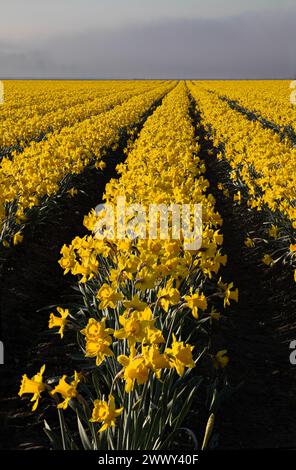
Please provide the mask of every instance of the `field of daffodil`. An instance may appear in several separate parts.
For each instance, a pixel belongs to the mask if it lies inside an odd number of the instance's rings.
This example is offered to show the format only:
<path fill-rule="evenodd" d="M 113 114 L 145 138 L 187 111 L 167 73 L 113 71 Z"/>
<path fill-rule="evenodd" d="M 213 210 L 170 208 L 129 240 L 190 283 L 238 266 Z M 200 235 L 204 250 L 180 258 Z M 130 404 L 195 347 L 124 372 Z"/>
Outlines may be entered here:
<path fill-rule="evenodd" d="M 254 113 L 260 119 L 271 124 L 276 129 L 287 132 L 292 131 L 296 134 L 296 114 L 295 105 L 291 104 L 292 89 L 289 81 L 270 80 L 268 81 L 252 81 L 251 80 L 238 82 L 234 81 L 223 81 L 199 82 L 206 90 L 213 91 L 231 101 L 234 101 L 247 110 Z"/>
<path fill-rule="evenodd" d="M 275 120 L 280 116 L 277 122 L 291 128 L 296 118 L 296 110 L 290 102 L 288 83 L 284 82 L 272 82 L 267 86 L 266 82 L 246 82 L 236 84 L 237 91 L 234 93 L 234 83 L 226 83 L 223 89 L 224 82 L 193 82 L 188 85 L 194 98 L 203 123 L 208 132 L 208 137 L 219 151 L 218 158 L 222 165 L 226 162 L 229 166 L 230 179 L 236 189 L 233 202 L 239 204 L 244 200 L 251 209 L 264 212 L 266 217 L 266 223 L 262 234 L 256 234 L 256 238 L 260 237 L 268 242 L 267 249 L 262 261 L 269 266 L 280 262 L 291 266 L 294 271 L 294 281 L 296 282 L 296 177 L 295 167 L 296 161 L 296 152 L 295 143 L 285 134 L 281 135 L 268 127 L 264 126 L 264 118 Z M 238 100 L 244 108 L 249 105 L 248 111 L 258 111 L 262 112 L 263 121 L 255 118 L 248 118 L 245 113 L 233 108 L 221 95 L 221 90 L 224 96 L 228 96 L 230 100 Z M 286 99 L 279 114 L 273 105 L 276 95 L 275 86 L 279 93 L 279 104 L 283 101 L 284 89 L 286 92 Z M 244 243 L 251 248 L 255 247 L 255 242 L 249 236 Z M 268 90 L 260 100 L 259 95 L 264 83 Z M 269 102 L 266 98 L 267 94 L 273 95 Z M 248 91 L 252 84 L 254 89 L 252 93 Z"/>
<path fill-rule="evenodd" d="M 71 175 L 80 174 L 88 165 L 93 164 L 100 168 L 104 168 L 103 158 L 107 149 L 116 148 L 120 140 L 122 131 L 131 129 L 157 100 L 161 99 L 166 92 L 172 87 L 172 83 L 144 83 L 130 84 L 130 90 L 126 91 L 127 87 L 125 83 L 121 92 L 110 93 L 110 88 L 107 95 L 94 100 L 94 108 L 79 104 L 72 117 L 72 125 L 65 121 L 61 130 L 59 123 L 56 131 L 50 132 L 40 141 L 34 141 L 23 148 L 21 152 L 13 152 L 8 156 L 4 156 L 0 164 L 0 222 L 1 226 L 0 241 L 6 245 L 18 243 L 22 238 L 22 230 L 30 217 L 30 209 L 35 208 L 42 210 L 48 199 L 66 190 L 73 189 L 71 185 Z M 70 108 L 62 113 L 64 117 Z"/>
<path fill-rule="evenodd" d="M 124 156 L 104 188 L 102 201 L 115 209 L 120 197 L 128 205 L 140 205 L 149 211 L 149 205 L 202 205 L 202 241 L 200 249 L 186 248 L 184 232 L 179 239 L 174 236 L 173 218 L 169 217 L 168 237 L 144 238 L 142 225 L 133 226 L 135 237 L 119 236 L 117 231 L 105 230 L 103 238 L 97 236 L 103 214 L 94 209 L 83 214 L 81 231 L 60 245 L 60 276 L 71 279 L 75 289 L 75 302 L 48 308 L 48 332 L 59 337 L 62 343 L 72 343 L 72 361 L 61 360 L 55 372 L 43 360 L 35 372 L 22 374 L 19 397 L 30 397 L 33 411 L 38 414 L 43 407 L 56 408 L 58 419 L 46 418 L 44 430 L 53 449 L 155 450 L 172 448 L 177 444 L 183 448 L 202 449 L 210 446 L 221 398 L 227 388 L 227 367 L 230 359 L 219 325 L 240 302 L 236 276 L 227 269 L 228 258 L 224 248 L 223 221 L 213 192 L 207 159 L 215 159 L 215 165 L 221 166 L 228 179 L 227 185 L 218 182 L 217 189 L 232 206 L 245 206 L 249 212 L 260 213 L 264 220 L 263 228 L 245 238 L 245 247 L 251 250 L 263 241 L 265 251 L 261 262 L 265 270 L 277 265 L 288 270 L 292 285 L 296 278 L 296 152 L 293 132 L 296 128 L 296 108 L 289 103 L 289 82 L 110 81 L 94 82 L 29 82 L 5 82 L 5 104 L 0 109 L 0 233 L 1 255 L 21 249 L 27 234 L 52 202 L 58 207 L 61 199 L 78 196 L 74 178 L 89 169 L 102 174 L 108 165 L 108 156 L 117 151 Z M 201 141 L 202 132 L 211 149 L 205 159 Z M 117 218 L 116 227 L 123 221 Z"/>
<path fill-rule="evenodd" d="M 125 163 L 118 168 L 119 179 L 110 181 L 106 188 L 105 199 L 108 203 L 114 202 L 118 196 L 125 196 L 128 203 L 140 203 L 148 206 L 151 200 L 161 203 L 181 202 L 186 203 L 198 202 L 203 204 L 203 231 L 205 235 L 202 249 L 195 252 L 184 251 L 182 240 L 162 240 L 96 239 L 95 229 L 99 216 L 93 211 L 85 217 L 84 224 L 90 232 L 88 236 L 75 238 L 70 246 L 63 246 L 60 263 L 66 275 L 69 271 L 78 278 L 81 295 L 81 308 L 76 312 L 60 308 L 50 314 L 49 329 L 55 329 L 63 339 L 69 330 L 75 330 L 84 373 L 73 372 L 73 377 L 63 376 L 56 384 L 47 385 L 45 364 L 31 380 L 24 374 L 19 395 L 31 393 L 34 411 L 44 395 L 48 394 L 56 401 L 59 412 L 72 408 L 77 414 L 81 443 L 86 448 L 133 449 L 160 449 L 172 443 L 175 435 L 191 408 L 194 397 L 202 382 L 198 364 L 206 355 L 208 359 L 208 373 L 217 378 L 228 361 L 227 352 L 222 350 L 211 353 L 210 348 L 210 335 L 212 323 L 218 320 L 222 310 L 228 306 L 231 300 L 238 301 L 238 292 L 231 283 L 227 285 L 219 274 L 221 265 L 225 265 L 227 258 L 221 251 L 223 237 L 220 232 L 222 221 L 215 208 L 214 199 L 208 191 L 208 183 L 204 175 L 205 166 L 198 156 L 199 149 L 189 115 L 190 100 L 184 83 L 179 83 L 164 99 L 162 103 L 146 122 L 135 143 L 130 150 Z M 63 424 L 64 448 L 73 448 L 77 445 L 64 419 Z M 139 175 L 135 182 L 133 174 Z M 215 401 L 213 396 L 207 398 Z"/>

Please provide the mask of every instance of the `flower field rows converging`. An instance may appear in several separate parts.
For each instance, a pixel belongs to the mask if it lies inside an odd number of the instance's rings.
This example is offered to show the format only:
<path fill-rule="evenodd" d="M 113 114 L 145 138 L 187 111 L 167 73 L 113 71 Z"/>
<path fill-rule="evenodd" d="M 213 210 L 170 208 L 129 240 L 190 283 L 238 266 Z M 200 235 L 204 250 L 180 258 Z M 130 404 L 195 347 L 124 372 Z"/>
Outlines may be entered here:
<path fill-rule="evenodd" d="M 124 130 L 129 131 L 137 124 L 153 104 L 162 98 L 176 83 L 168 82 L 152 86 L 141 83 L 134 84 L 130 91 L 126 91 L 102 98 L 96 108 L 97 115 L 92 116 L 82 121 L 52 133 L 43 142 L 34 142 L 12 158 L 4 158 L 0 164 L 0 242 L 7 246 L 12 242 L 16 243 L 22 239 L 22 230 L 29 215 L 29 209 L 43 207 L 48 199 L 71 188 L 71 175 L 80 174 L 88 165 L 95 164 L 97 168 L 104 168 L 103 158 L 109 148 L 116 149 Z"/>
<path fill-rule="evenodd" d="M 266 226 L 263 234 L 256 234 L 257 238 L 262 237 L 270 244 L 262 261 L 269 266 L 279 262 L 289 265 L 294 271 L 294 279 L 296 283 L 296 176 L 295 172 L 296 160 L 296 150 L 288 139 L 281 140 L 279 136 L 270 129 L 264 128 L 260 122 L 250 120 L 245 116 L 230 107 L 228 103 L 220 99 L 218 94 L 209 92 L 202 84 L 195 82 L 188 85 L 197 104 L 197 108 L 214 146 L 220 150 L 218 157 L 223 165 L 223 158 L 227 161 L 231 169 L 230 174 L 231 180 L 236 189 L 234 201 L 239 204 L 244 199 L 248 206 L 254 210 L 263 211 L 266 215 Z M 255 246 L 255 241 L 250 238 L 245 241 L 247 246 L 251 247 Z"/>
<path fill-rule="evenodd" d="M 62 441 L 56 436 L 47 422 L 46 431 L 54 447 L 70 449 L 165 449 L 171 447 L 181 429 L 185 443 L 190 437 L 195 448 L 202 448 L 201 437 L 208 421 L 190 421 L 190 412 L 204 384 L 204 407 L 209 419 L 203 447 L 207 444 L 212 427 L 219 388 L 223 385 L 223 369 L 228 361 L 227 350 L 213 350 L 211 343 L 211 329 L 231 300 L 238 301 L 238 290 L 221 278 L 220 268 L 228 261 L 222 251 L 223 239 L 221 232 L 222 220 L 215 208 L 215 200 L 209 192 L 209 184 L 205 176 L 205 166 L 198 156 L 199 148 L 189 113 L 190 102 L 186 86 L 182 81 L 165 96 L 161 104 L 147 120 L 134 144 L 128 151 L 126 162 L 118 166 L 119 179 L 110 181 L 105 188 L 105 201 L 116 210 L 118 198 L 125 198 L 127 205 L 139 204 L 147 209 L 150 204 L 202 204 L 203 212 L 202 222 L 203 238 L 201 250 L 185 250 L 183 233 L 179 239 L 173 236 L 172 220 L 169 219 L 169 237 L 150 239 L 141 236 L 143 228 L 141 224 L 133 226 L 135 237 L 115 237 L 108 231 L 103 239 L 97 237 L 102 215 L 94 210 L 85 216 L 84 223 L 90 234 L 84 237 L 76 237 L 71 244 L 62 248 L 60 264 L 66 275 L 69 271 L 76 276 L 80 291 L 81 308 L 60 308 L 50 314 L 49 327 L 65 339 L 71 330 L 77 332 L 78 372 L 58 378 L 49 378 L 45 366 L 31 379 L 24 374 L 19 395 L 31 394 L 34 411 L 43 398 L 50 397 L 56 403 L 60 419 Z M 126 106 L 126 112 L 131 113 L 134 108 Z M 131 214 L 126 214 L 128 221 L 133 221 Z M 76 414 L 78 434 L 73 418 Z"/>
<path fill-rule="evenodd" d="M 16 121 L 25 117 L 30 119 L 36 115 L 41 116 L 49 112 L 75 105 L 109 93 L 121 90 L 123 91 L 135 87 L 135 83 L 130 81 L 123 82 L 119 81 L 83 81 L 64 81 L 60 82 L 38 81 L 27 81 L 21 82 L 5 81 L 5 105 L 1 113 L 0 118 L 1 122 L 12 117 Z M 145 82 L 138 82 L 138 84 L 149 88 L 149 83 Z M 162 82 L 150 82 L 151 87 Z"/>
<path fill-rule="evenodd" d="M 106 111 L 114 106 L 119 105 L 133 96 L 157 86 L 157 82 L 149 83 L 145 82 L 135 85 L 130 82 L 122 84 L 107 84 L 104 82 L 96 88 L 92 87 L 84 87 L 84 93 L 81 93 L 74 89 L 72 94 L 66 93 L 60 93 L 56 98 L 50 99 L 45 99 L 44 101 L 26 108 L 21 108 L 17 111 L 13 109 L 2 114 L 0 122 L 0 148 L 5 155 L 16 147 L 15 151 L 20 150 L 32 140 L 42 140 L 47 133 L 60 131 L 63 127 L 67 127 Z"/>
<path fill-rule="evenodd" d="M 255 82 L 251 81 L 230 82 L 224 81 L 211 81 L 199 82 L 205 89 L 219 93 L 220 97 L 225 97 L 231 101 L 237 102 L 242 108 L 254 113 L 261 119 L 280 131 L 292 136 L 295 144 L 296 128 L 296 108 L 291 101 L 292 88 L 289 81 L 270 80 L 264 81 Z"/>
<path fill-rule="evenodd" d="M 286 367 L 276 363 L 294 333 L 295 324 L 296 240 L 296 184 L 295 109 L 289 99 L 291 89 L 286 81 L 256 82 L 154 81 L 50 82 L 5 82 L 5 102 L 0 108 L 0 253 L 3 305 L 2 322 L 9 346 L 7 356 L 13 350 L 9 380 L 16 392 L 20 380 L 19 396 L 32 401 L 27 413 L 30 423 L 41 422 L 46 412 L 44 429 L 49 439 L 40 444 L 56 449 L 117 450 L 199 449 L 217 446 L 238 408 L 250 404 L 248 373 L 253 391 L 268 378 L 268 384 L 261 394 L 262 401 L 270 383 L 272 404 L 267 406 L 266 416 L 278 400 L 283 408 L 281 384 L 276 382 L 279 375 L 289 378 Z M 246 382 L 230 404 L 231 411 L 219 412 L 221 403 L 241 381 Z M 10 388 L 4 406 L 15 407 Z M 261 411 L 258 403 L 249 418 L 256 420 Z M 34 338 L 22 339 L 36 327 Z M 264 359 L 273 350 L 268 368 Z M 35 444 L 36 435 L 23 438 Z M 273 332 L 277 338 L 283 349 L 276 347 Z M 236 415 L 235 431 L 241 423 Z M 13 408 L 10 416 L 19 416 Z"/>

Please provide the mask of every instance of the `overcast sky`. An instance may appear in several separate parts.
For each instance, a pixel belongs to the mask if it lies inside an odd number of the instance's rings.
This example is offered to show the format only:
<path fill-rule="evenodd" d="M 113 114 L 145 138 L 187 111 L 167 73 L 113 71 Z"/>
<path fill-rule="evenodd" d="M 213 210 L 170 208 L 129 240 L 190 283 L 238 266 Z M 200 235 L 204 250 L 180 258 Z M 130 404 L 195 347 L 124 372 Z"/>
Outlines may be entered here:
<path fill-rule="evenodd" d="M 109 0 L 0 0 L 0 79 L 10 77 L 25 78 L 152 78 L 296 78 L 296 0 Z"/>

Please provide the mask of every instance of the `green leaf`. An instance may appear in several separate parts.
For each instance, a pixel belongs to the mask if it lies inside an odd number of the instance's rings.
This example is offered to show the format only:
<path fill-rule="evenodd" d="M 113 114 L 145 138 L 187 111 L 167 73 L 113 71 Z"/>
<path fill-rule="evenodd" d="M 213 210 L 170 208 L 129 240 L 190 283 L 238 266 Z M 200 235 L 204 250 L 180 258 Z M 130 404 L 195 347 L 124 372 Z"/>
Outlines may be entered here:
<path fill-rule="evenodd" d="M 92 446 L 90 441 L 84 428 L 79 417 L 78 413 L 77 412 L 77 417 L 78 429 L 82 445 L 83 445 L 84 450 L 92 450 Z"/>

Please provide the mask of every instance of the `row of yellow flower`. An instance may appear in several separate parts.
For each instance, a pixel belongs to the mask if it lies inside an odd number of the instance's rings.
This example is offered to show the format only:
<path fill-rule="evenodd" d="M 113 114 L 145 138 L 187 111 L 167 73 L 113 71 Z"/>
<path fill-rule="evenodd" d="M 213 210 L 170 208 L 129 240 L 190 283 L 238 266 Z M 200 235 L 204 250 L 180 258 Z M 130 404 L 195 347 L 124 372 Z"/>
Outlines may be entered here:
<path fill-rule="evenodd" d="M 55 103 L 58 99 L 62 99 L 66 96 L 72 96 L 75 91 L 77 98 L 85 93 L 88 93 L 91 88 L 96 90 L 98 87 L 95 82 L 61 81 L 36 81 L 24 80 L 20 81 L 7 80 L 3 81 L 4 89 L 4 97 L 5 99 L 1 109 L 0 120 L 13 116 L 15 112 L 18 117 L 24 115 L 31 117 L 33 107 L 33 112 L 42 110 L 44 105 L 46 108 L 46 102 Z"/>
<path fill-rule="evenodd" d="M 280 247 L 276 251 L 277 260 L 284 260 L 295 267 L 296 261 L 295 253 L 296 249 L 296 176 L 295 172 L 296 160 L 296 149 L 291 147 L 290 142 L 281 140 L 272 130 L 266 129 L 257 121 L 250 121 L 246 117 L 230 107 L 228 103 L 220 99 L 218 94 L 208 92 L 200 82 L 188 83 L 191 92 L 196 101 L 203 121 L 213 141 L 213 145 L 218 148 L 222 146 L 222 152 L 217 156 L 221 159 L 223 153 L 232 168 L 231 178 L 239 190 L 233 199 L 240 203 L 242 197 L 243 189 L 247 189 L 247 202 L 248 206 L 257 210 L 268 210 L 270 217 L 270 223 L 268 235 L 274 240 L 279 240 Z M 275 260 L 272 255 L 267 255 L 264 259 L 265 264 L 271 265 Z M 248 241 L 249 246 L 253 245 L 252 241 Z M 294 276 L 296 283 L 296 270 Z"/>
<path fill-rule="evenodd" d="M 125 89 L 124 82 L 117 81 L 36 81 L 23 80 L 25 81 L 3 81 L 4 87 L 4 102 L 1 109 L 0 121 L 13 117 L 17 120 L 24 117 L 30 118 L 37 113 L 41 115 L 53 110 L 58 109 L 68 100 L 71 104 L 79 103 L 85 100 L 86 97 L 94 98 L 99 94 L 111 88 L 115 89 L 116 87 Z M 125 82 L 126 87 L 130 87 L 132 82 Z"/>
<path fill-rule="evenodd" d="M 229 359 L 224 349 L 213 356 L 209 355 L 209 335 L 212 322 L 219 319 L 221 310 L 229 305 L 231 299 L 238 301 L 238 291 L 219 277 L 220 266 L 226 264 L 227 258 L 220 250 L 224 239 L 219 230 L 223 221 L 216 211 L 214 198 L 207 192 L 209 184 L 204 175 L 206 167 L 197 155 L 199 150 L 189 115 L 190 102 L 184 82 L 180 84 L 165 97 L 161 106 L 148 118 L 125 163 L 118 166 L 119 180 L 111 180 L 105 190 L 105 201 L 115 208 L 119 197 L 124 197 L 127 205 L 139 203 L 146 208 L 152 203 L 203 204 L 203 241 L 201 250 L 184 251 L 183 239 L 146 239 L 139 236 L 142 230 L 141 223 L 134 228 L 137 236 L 111 237 L 111 232 L 102 238 L 98 237 L 98 226 L 104 217 L 104 211 L 98 215 L 94 210 L 85 217 L 85 225 L 92 233 L 88 236 L 75 238 L 70 246 L 63 246 L 60 264 L 66 273 L 70 272 L 78 277 L 84 306 L 77 312 L 58 308 L 58 314 L 51 313 L 49 323 L 63 337 L 69 328 L 77 330 L 82 357 L 86 361 L 84 391 L 80 387 L 81 375 L 76 372 L 72 378 L 63 376 L 53 388 L 43 378 L 44 367 L 33 379 L 23 376 L 20 394 L 33 394 L 34 410 L 42 393 L 47 390 L 57 401 L 59 410 L 72 406 L 79 415 L 79 432 L 84 448 L 156 449 L 168 444 L 188 412 L 200 382 L 200 377 L 190 373 L 205 352 L 212 358 L 212 370 L 224 368 Z M 97 436 L 97 423 L 100 423 L 100 435 L 107 431 L 105 439 Z M 62 424 L 64 435 L 70 434 L 66 426 Z M 85 432 L 80 432 L 82 420 Z M 205 375 L 212 375 L 209 367 Z"/>
<path fill-rule="evenodd" d="M 201 83 L 205 88 L 219 93 L 219 94 L 237 102 L 241 106 L 245 109 L 256 113 L 264 119 L 276 125 L 279 129 L 292 128 L 296 134 L 296 108 L 291 99 L 293 90 L 290 86 L 291 82 L 284 80 L 264 80 L 262 81 L 206 81 Z M 294 91 L 296 88 L 294 85 Z"/>
<path fill-rule="evenodd" d="M 142 93 L 137 90 L 137 85 L 133 86 L 135 91 L 123 93 L 124 97 L 130 99 L 97 116 L 92 117 L 69 127 L 64 127 L 61 131 L 50 134 L 47 139 L 39 143 L 34 142 L 11 160 L 7 158 L 3 159 L 0 165 L 0 241 L 7 243 L 16 235 L 16 243 L 21 236 L 19 232 L 26 218 L 25 211 L 39 205 L 42 198 L 52 196 L 58 193 L 62 181 L 67 175 L 80 174 L 84 168 L 94 161 L 99 168 L 104 168 L 102 158 L 108 148 L 116 149 L 120 140 L 122 130 L 132 128 L 155 102 L 171 89 L 174 83 L 169 82 Z M 120 95 L 102 100 L 101 110 L 121 100 Z M 146 85 L 140 84 L 139 87 L 141 92 Z M 137 96 L 130 97 L 132 93 Z"/>
<path fill-rule="evenodd" d="M 48 97 L 41 103 L 16 110 L 12 109 L 8 113 L 5 106 L 10 104 L 5 100 L 4 105 L 1 109 L 0 132 L 0 148 L 5 149 L 13 148 L 15 145 L 22 146 L 27 144 L 32 140 L 40 138 L 46 133 L 55 131 L 58 132 L 64 127 L 72 125 L 108 110 L 113 106 L 118 105 L 135 95 L 155 87 L 157 83 L 142 82 L 136 84 L 132 82 L 119 82 L 115 85 L 111 83 L 99 83 L 96 88 L 87 86 L 82 90 L 72 90 L 71 93 L 60 92 L 52 99 Z"/>

